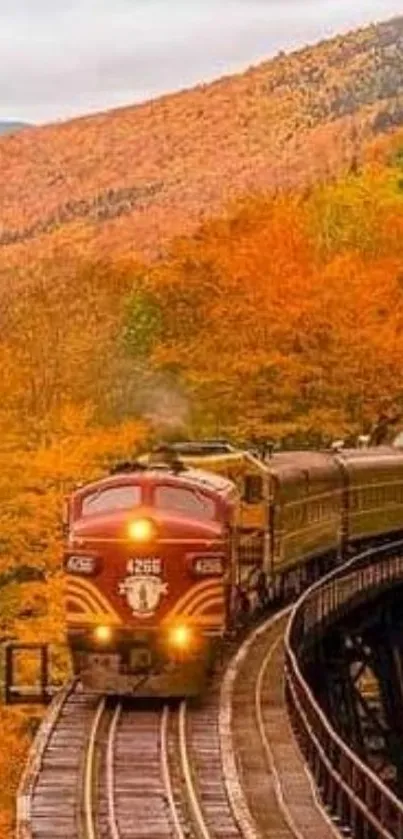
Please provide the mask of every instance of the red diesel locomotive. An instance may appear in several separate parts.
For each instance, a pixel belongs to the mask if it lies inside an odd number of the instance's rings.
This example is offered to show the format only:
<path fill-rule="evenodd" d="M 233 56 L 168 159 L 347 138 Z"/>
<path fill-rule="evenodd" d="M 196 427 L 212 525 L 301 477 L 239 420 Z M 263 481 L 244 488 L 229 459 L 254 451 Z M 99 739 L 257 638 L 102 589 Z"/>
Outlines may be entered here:
<path fill-rule="evenodd" d="M 155 465 L 127 464 L 108 477 L 80 488 L 70 497 L 67 507 L 67 537 L 64 555 L 66 578 L 65 601 L 68 641 L 72 654 L 74 668 L 85 688 L 104 693 L 143 696 L 171 696 L 196 695 L 201 692 L 219 640 L 226 629 L 230 590 L 233 524 L 239 496 L 234 483 L 220 476 L 189 468 L 184 470 Z"/>
<path fill-rule="evenodd" d="M 220 443 L 179 444 L 146 457 L 146 463 L 120 465 L 113 475 L 77 490 L 69 499 L 67 521 L 68 538 L 65 551 L 67 632 L 75 669 L 85 687 L 105 693 L 147 696 L 179 696 L 200 694 L 222 637 L 270 602 L 297 595 L 310 582 L 353 550 L 403 531 L 403 452 L 391 447 L 331 452 L 286 452 L 263 457 Z"/>

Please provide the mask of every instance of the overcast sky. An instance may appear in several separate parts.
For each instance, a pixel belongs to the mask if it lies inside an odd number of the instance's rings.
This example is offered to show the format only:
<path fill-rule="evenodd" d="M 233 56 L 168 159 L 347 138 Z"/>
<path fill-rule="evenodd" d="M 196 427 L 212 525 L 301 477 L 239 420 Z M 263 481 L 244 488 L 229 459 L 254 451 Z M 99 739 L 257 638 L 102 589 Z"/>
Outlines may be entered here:
<path fill-rule="evenodd" d="M 271 56 L 281 49 L 288 50 L 355 27 L 403 13 L 403 0 L 257 0 L 0 0 L 0 118 L 44 122 L 140 101 L 240 70 Z"/>

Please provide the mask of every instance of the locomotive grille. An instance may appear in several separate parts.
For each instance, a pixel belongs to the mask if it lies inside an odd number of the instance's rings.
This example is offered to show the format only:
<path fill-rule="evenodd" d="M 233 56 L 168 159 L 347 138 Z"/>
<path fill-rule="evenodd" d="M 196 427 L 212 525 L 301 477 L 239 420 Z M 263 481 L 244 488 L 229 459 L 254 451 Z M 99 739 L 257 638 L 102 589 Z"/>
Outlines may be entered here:
<path fill-rule="evenodd" d="M 256 530 L 252 531 L 241 531 L 239 535 L 239 540 L 238 544 L 239 552 L 240 565 L 248 565 L 259 566 L 263 564 L 264 544 L 264 533 L 260 530 Z"/>

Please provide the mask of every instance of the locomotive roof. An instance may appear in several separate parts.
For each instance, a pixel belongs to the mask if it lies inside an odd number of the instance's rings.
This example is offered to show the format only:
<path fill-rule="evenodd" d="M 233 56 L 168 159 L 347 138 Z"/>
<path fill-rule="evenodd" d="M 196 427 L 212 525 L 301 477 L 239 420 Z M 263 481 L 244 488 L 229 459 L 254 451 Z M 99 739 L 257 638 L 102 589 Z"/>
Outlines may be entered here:
<path fill-rule="evenodd" d="M 201 441 L 190 441 L 178 442 L 170 444 L 170 448 L 177 454 L 199 456 L 219 454 L 223 454 L 236 451 L 235 447 L 227 441 L 223 440 L 203 440 Z"/>
<path fill-rule="evenodd" d="M 188 467 L 177 473 L 167 467 L 151 467 L 147 469 L 117 472 L 81 486 L 76 491 L 81 493 L 97 489 L 132 483 L 162 483 L 168 479 L 173 482 L 187 485 L 191 487 L 197 486 L 222 495 L 232 494 L 235 486 L 232 480 L 210 472 Z"/>
<path fill-rule="evenodd" d="M 225 494 L 234 489 L 234 482 L 229 479 L 215 473 L 203 470 L 191 468 L 187 468 L 186 470 L 175 476 L 192 483 L 219 493 Z M 172 472 L 161 470 L 153 470 L 153 476 L 161 478 L 161 474 L 167 474 L 171 476 Z"/>

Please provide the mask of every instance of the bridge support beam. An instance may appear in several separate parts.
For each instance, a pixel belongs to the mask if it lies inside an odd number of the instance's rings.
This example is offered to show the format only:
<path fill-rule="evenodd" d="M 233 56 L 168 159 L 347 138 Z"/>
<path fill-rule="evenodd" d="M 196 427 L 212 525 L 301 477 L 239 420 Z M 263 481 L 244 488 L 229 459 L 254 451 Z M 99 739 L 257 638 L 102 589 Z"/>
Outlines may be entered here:
<path fill-rule="evenodd" d="M 384 611 L 382 624 L 378 624 L 377 631 L 371 634 L 373 669 L 379 685 L 379 696 L 381 709 L 386 731 L 385 735 L 387 753 L 396 770 L 395 784 L 397 793 L 401 796 L 403 795 L 403 668 L 402 664 L 403 656 L 403 640 L 401 628 L 396 623 L 391 609 L 388 603 Z"/>
<path fill-rule="evenodd" d="M 319 641 L 306 667 L 306 674 L 317 696 L 333 724 L 345 741 L 364 761 L 368 763 L 382 780 L 393 787 L 398 796 L 403 796 L 403 616 L 401 590 L 399 594 L 391 592 L 366 608 L 357 609 L 332 627 Z"/>

